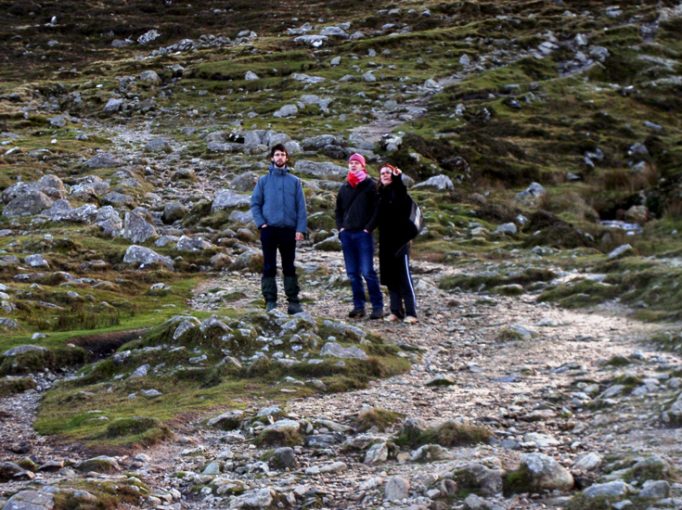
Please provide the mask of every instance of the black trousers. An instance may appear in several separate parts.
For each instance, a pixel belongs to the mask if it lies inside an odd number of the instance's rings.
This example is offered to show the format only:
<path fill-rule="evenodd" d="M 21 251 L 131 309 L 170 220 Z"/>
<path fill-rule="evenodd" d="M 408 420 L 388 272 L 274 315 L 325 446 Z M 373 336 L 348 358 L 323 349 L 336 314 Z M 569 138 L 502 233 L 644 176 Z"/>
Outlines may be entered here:
<path fill-rule="evenodd" d="M 295 269 L 294 265 L 296 242 L 295 236 L 296 232 L 294 227 L 277 227 L 269 226 L 264 228 L 260 229 L 260 236 L 264 261 L 263 266 L 263 277 L 275 277 L 277 268 L 276 263 L 277 251 L 279 250 L 282 265 L 282 269 L 284 276 L 295 276 Z"/>

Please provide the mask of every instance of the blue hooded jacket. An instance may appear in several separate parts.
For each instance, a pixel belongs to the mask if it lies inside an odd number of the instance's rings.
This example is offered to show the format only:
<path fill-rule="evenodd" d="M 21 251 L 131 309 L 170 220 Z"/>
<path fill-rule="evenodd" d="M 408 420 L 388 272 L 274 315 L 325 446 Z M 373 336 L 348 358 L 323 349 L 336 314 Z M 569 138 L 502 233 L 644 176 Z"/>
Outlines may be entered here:
<path fill-rule="evenodd" d="M 307 229 L 307 220 L 306 205 L 301 180 L 297 177 L 290 174 L 287 167 L 279 168 L 273 164 L 270 165 L 268 174 L 260 177 L 251 196 L 251 210 L 253 218 L 258 228 L 265 224 L 276 227 L 292 227 L 298 232 L 306 233 Z"/>

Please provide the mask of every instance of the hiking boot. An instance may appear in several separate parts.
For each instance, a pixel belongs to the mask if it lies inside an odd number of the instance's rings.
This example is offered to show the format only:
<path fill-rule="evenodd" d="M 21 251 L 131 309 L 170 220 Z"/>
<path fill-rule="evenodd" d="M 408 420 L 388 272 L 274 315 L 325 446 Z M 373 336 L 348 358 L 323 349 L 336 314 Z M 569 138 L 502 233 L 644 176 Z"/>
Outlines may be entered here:
<path fill-rule="evenodd" d="M 381 319 L 384 317 L 384 313 L 383 309 L 373 309 L 373 310 L 369 317 L 370 320 L 374 320 Z"/>
<path fill-rule="evenodd" d="M 290 315 L 292 315 L 303 312 L 303 310 L 299 302 L 293 303 L 295 302 L 291 302 L 288 304 L 287 313 Z"/>
<path fill-rule="evenodd" d="M 300 289 L 298 284 L 297 275 L 291 276 L 284 276 L 284 289 L 289 304 L 287 310 L 288 314 L 291 315 L 302 312 L 303 310 L 300 304 L 300 301 L 298 296 Z"/>
<path fill-rule="evenodd" d="M 417 317 L 408 315 L 408 317 L 407 315 L 403 321 L 403 322 L 407 324 L 414 324 L 418 322 L 418 321 Z"/>
<path fill-rule="evenodd" d="M 396 322 L 400 321 L 400 318 L 395 314 L 392 313 L 385 317 L 384 316 L 384 321 L 387 322 Z"/>
<path fill-rule="evenodd" d="M 276 307 L 277 299 L 277 286 L 275 277 L 269 277 L 263 276 L 261 280 L 261 288 L 263 297 L 266 304 L 266 311 L 270 311 Z"/>
<path fill-rule="evenodd" d="M 353 309 L 348 315 L 349 318 L 361 318 L 365 316 L 365 312 L 364 309 Z"/>

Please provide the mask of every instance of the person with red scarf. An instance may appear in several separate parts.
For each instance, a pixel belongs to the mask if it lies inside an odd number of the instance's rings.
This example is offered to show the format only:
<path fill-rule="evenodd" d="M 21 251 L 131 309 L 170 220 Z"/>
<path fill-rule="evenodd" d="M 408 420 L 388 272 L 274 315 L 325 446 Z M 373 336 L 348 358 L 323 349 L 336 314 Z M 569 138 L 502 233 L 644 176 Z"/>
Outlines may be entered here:
<path fill-rule="evenodd" d="M 367 175 L 365 158 L 359 152 L 350 156 L 348 163 L 349 169 L 346 180 L 337 194 L 335 217 L 343 252 L 346 271 L 351 284 L 353 300 L 353 308 L 348 315 L 351 319 L 365 317 L 365 308 L 366 298 L 363 281 L 366 283 L 372 308 L 369 319 L 379 319 L 383 317 L 383 298 L 373 261 L 374 243 L 372 233 L 376 226 L 378 209 L 378 195 L 375 181 Z"/>

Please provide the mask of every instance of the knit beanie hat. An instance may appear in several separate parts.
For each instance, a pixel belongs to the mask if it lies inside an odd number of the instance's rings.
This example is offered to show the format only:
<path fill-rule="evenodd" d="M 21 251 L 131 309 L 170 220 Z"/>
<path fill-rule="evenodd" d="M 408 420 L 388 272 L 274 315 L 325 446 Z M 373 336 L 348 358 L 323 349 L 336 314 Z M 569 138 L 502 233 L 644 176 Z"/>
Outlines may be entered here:
<path fill-rule="evenodd" d="M 363 170 L 366 166 L 366 162 L 364 156 L 358 153 L 353 153 L 350 157 L 348 161 L 349 163 L 352 161 L 356 161 L 360 163 L 363 168 Z"/>

